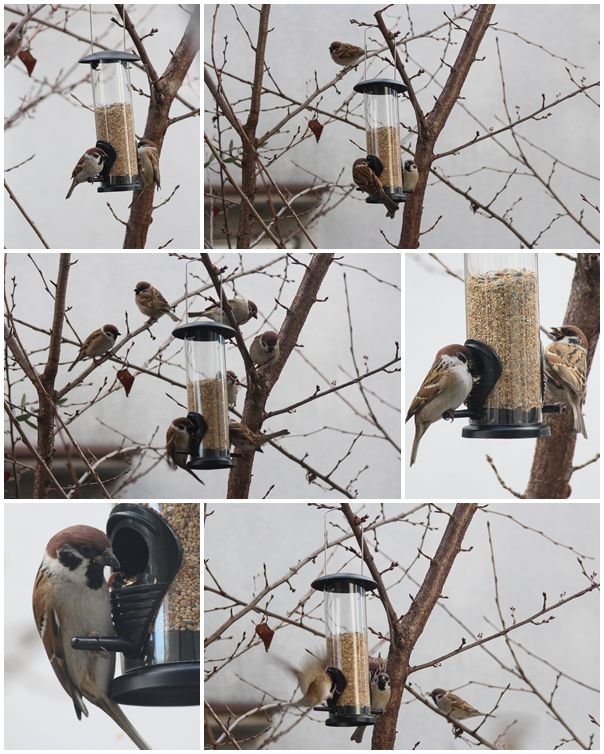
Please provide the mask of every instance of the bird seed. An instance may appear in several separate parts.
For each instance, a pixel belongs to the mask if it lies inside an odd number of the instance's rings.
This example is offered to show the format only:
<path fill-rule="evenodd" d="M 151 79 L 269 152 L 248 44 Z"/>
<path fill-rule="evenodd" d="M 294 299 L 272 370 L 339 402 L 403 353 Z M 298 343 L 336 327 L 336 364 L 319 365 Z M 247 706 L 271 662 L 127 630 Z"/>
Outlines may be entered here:
<path fill-rule="evenodd" d="M 226 384 L 220 379 L 205 379 L 194 382 L 187 382 L 187 397 L 189 411 L 197 412 L 203 416 L 208 426 L 207 431 L 202 441 L 202 445 L 205 450 L 220 451 L 228 451 L 230 446 L 229 437 L 227 400 Z"/>
<path fill-rule="evenodd" d="M 132 106 L 128 103 L 116 103 L 111 105 L 97 108 L 95 114 L 97 140 L 102 140 L 110 142 L 117 154 L 116 159 L 112 167 L 111 174 L 112 178 L 119 178 L 129 182 L 138 176 L 137 154 L 133 112 Z"/>
<path fill-rule="evenodd" d="M 383 171 L 379 177 L 380 181 L 385 189 L 391 192 L 402 191 L 402 181 L 401 152 L 398 129 L 393 127 L 382 127 L 374 129 L 368 129 L 367 134 L 367 151 L 369 155 L 376 155 L 380 160 L 383 166 Z"/>
<path fill-rule="evenodd" d="M 368 677 L 368 645 L 365 633 L 352 632 L 327 637 L 328 660 L 330 665 L 339 668 L 346 678 L 347 682 L 346 688 L 337 703 L 338 707 L 370 708 L 370 693 Z"/>

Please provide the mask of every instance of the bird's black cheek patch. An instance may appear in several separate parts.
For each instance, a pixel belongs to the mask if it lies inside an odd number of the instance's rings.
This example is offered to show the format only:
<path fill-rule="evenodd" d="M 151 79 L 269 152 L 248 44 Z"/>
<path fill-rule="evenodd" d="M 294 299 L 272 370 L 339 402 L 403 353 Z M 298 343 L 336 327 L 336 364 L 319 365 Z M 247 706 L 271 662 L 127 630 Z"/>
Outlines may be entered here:
<path fill-rule="evenodd" d="M 75 570 L 82 562 L 82 558 L 78 557 L 75 553 L 69 550 L 60 550 L 58 553 L 58 557 L 61 564 L 62 564 L 70 570 Z"/>
<path fill-rule="evenodd" d="M 100 589 L 104 582 L 103 566 L 98 563 L 90 562 L 86 570 L 87 585 L 92 589 Z"/>

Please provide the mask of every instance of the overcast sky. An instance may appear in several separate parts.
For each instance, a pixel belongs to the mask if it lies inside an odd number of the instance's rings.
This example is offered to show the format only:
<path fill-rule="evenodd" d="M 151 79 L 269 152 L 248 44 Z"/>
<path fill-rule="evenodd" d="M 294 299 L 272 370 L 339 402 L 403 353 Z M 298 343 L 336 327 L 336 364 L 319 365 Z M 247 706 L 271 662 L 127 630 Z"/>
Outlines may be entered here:
<path fill-rule="evenodd" d="M 490 521 L 497 568 L 502 610 L 509 625 L 513 606 L 518 621 L 541 610 L 544 591 L 550 604 L 589 586 L 578 565 L 576 551 L 595 560 L 584 560 L 587 572 L 598 571 L 599 537 L 599 504 L 511 503 L 493 504 L 475 514 L 442 594 L 412 655 L 412 665 L 427 662 L 460 646 L 461 638 L 471 636 L 445 613 L 447 609 L 475 634 L 489 635 L 498 622 L 487 532 Z M 269 584 L 288 574 L 288 569 L 323 545 L 325 515 L 330 542 L 349 530 L 343 515 L 337 510 L 328 513 L 302 504 L 258 505 L 209 505 L 212 515 L 205 520 L 204 557 L 223 590 L 246 604 L 265 586 L 264 563 Z M 534 696 L 517 690 L 523 684 L 501 668 L 479 647 L 411 676 L 415 689 L 426 694 L 436 686 L 456 690 L 477 708 L 487 711 L 494 706 L 501 689 L 511 682 L 512 688 L 504 698 L 495 718 L 486 722 L 480 733 L 492 741 L 515 719 L 503 748 L 553 750 L 565 733 Z M 594 591 L 556 611 L 554 621 L 521 628 L 509 635 L 524 647 L 579 681 L 598 687 L 599 670 L 599 595 Z M 262 696 L 249 682 L 284 700 L 294 695 L 295 683 L 269 655 L 276 654 L 300 666 L 306 649 L 321 650 L 323 640 L 289 624 L 276 632 L 268 655 L 258 642 L 205 684 L 209 702 L 260 704 Z M 441 538 L 448 519 L 441 513 L 433 513 L 425 541 L 420 542 L 425 507 L 406 521 L 388 524 L 378 530 L 379 552 L 373 554 L 382 573 L 395 560 L 399 566 L 385 574 L 384 582 L 398 615 L 406 612 Z M 398 718 L 396 748 L 447 749 L 467 750 L 467 745 L 453 738 L 449 724 L 406 695 Z M 560 713 L 584 740 L 595 734 L 594 749 L 598 749 L 598 729 L 587 720 L 590 713 L 598 719 L 599 699 L 597 694 L 563 677 L 555 695 Z M 314 712 L 272 746 L 276 749 L 351 749 L 349 728 L 325 728 L 323 714 Z M 310 590 L 310 583 L 324 572 L 323 554 L 272 592 L 269 610 L 283 616 Z M 261 615 L 250 612 L 227 630 L 206 652 L 207 669 L 214 667 L 213 659 L 228 657 L 245 632 L 243 647 L 247 647 Z M 518 655 L 528 676 L 548 698 L 557 677 L 552 668 L 521 650 Z M 206 638 L 230 616 L 229 611 L 212 609 L 229 603 L 208 592 L 205 597 Z M 304 605 L 305 624 L 322 632 L 324 620 L 320 593 L 313 593 Z M 359 571 L 359 562 L 341 547 L 329 561 L 328 572 Z M 386 617 L 378 598 L 368 598 L 368 625 L 375 631 L 387 633 Z M 485 646 L 509 667 L 514 665 L 501 638 Z M 383 513 L 388 518 L 415 507 L 408 504 L 387 503 Z M 386 656 L 388 649 L 369 633 L 370 652 Z M 379 517 L 378 505 L 353 505 L 353 511 Z M 518 524 L 543 531 L 553 542 Z M 408 578 L 402 573 L 417 558 Z M 362 747 L 369 748 L 370 736 L 366 734 Z M 269 627 L 276 628 L 278 621 L 269 617 Z M 287 714 L 285 728 L 295 721 Z M 374 548 L 372 533 L 365 540 Z M 208 575 L 203 583 L 216 586 Z M 426 557 L 417 556 L 418 545 Z"/>
<path fill-rule="evenodd" d="M 109 503 L 18 503 L 4 505 L 4 648 L 5 664 L 4 687 L 4 744 L 6 749 L 27 750 L 136 750 L 136 748 L 107 715 L 88 703 L 89 717 L 78 721 L 71 701 L 57 681 L 35 627 L 31 604 L 31 593 L 36 573 L 48 541 L 55 533 L 68 526 L 86 524 L 104 530 L 111 508 Z M 180 750 L 199 749 L 199 707 L 154 707 L 122 706 L 125 714 L 153 749 Z M 121 674 L 118 661 L 115 675 Z"/>
<path fill-rule="evenodd" d="M 509 498 L 510 494 L 503 490 L 485 459 L 485 453 L 493 458 L 502 477 L 509 486 L 522 493 L 527 486 L 536 440 L 493 440 L 461 439 L 461 429 L 468 420 L 460 419 L 452 423 L 440 421 L 428 429 L 420 444 L 416 464 L 409 470 L 409 459 L 414 432 L 414 419 L 405 425 L 405 488 L 407 498 Z M 404 407 L 405 413 L 434 360 L 436 352 L 448 343 L 464 343 L 466 336 L 464 284 L 449 275 L 431 259 L 421 254 L 407 254 L 405 260 L 405 394 Z M 550 327 L 562 325 L 575 266 L 567 259 L 542 252 L 539 256 L 539 301 L 541 326 Z M 600 351 L 598 347 L 592 364 L 584 409 L 588 438 L 577 437 L 575 464 L 580 464 L 594 457 L 600 448 Z M 599 497 L 600 463 L 594 463 L 573 475 L 571 482 L 573 499 Z M 440 258 L 455 272 L 463 277 L 463 254 L 441 254 Z M 542 334 L 544 346 L 550 341 Z"/>
<path fill-rule="evenodd" d="M 4 167 L 13 167 L 34 155 L 33 159 L 5 176 L 8 184 L 52 248 L 122 248 L 125 227 L 111 215 L 107 202 L 121 220 L 127 220 L 133 192 L 96 193 L 97 184 L 78 186 L 68 201 L 64 199 L 71 182 L 70 175 L 81 155 L 96 142 L 94 115 L 68 94 L 50 96 L 4 134 Z M 147 240 L 147 248 L 156 248 L 172 239 L 172 248 L 195 248 L 199 246 L 200 187 L 199 152 L 199 119 L 191 116 L 168 128 L 161 152 L 161 191 L 155 191 L 154 204 L 164 201 L 179 184 L 178 190 L 170 202 L 154 213 Z M 92 86 L 85 78 L 89 67 L 77 63 L 80 58 L 90 53 L 90 45 L 52 29 L 43 29 L 31 42 L 31 50 L 38 63 L 31 80 L 18 59 L 11 62 L 4 72 L 5 118 L 14 113 L 23 98 L 37 92 L 36 79 L 54 80 L 61 73 L 69 72 L 66 83 L 73 87 L 73 94 L 87 106 L 92 107 Z M 176 49 L 190 17 L 185 8 L 175 4 L 151 5 L 131 5 L 127 8 L 140 35 L 147 35 L 154 26 L 159 31 L 143 42 L 159 76 L 171 60 L 171 50 Z M 4 248 L 32 249 L 42 248 L 42 244 L 5 192 Z M 93 20 L 95 37 L 109 48 L 123 50 L 123 32 L 108 19 L 116 13 L 113 5 L 96 6 Z M 145 96 L 133 92 L 136 134 L 142 138 L 147 117 L 149 84 L 145 72 L 133 67 L 131 73 L 133 86 L 142 90 Z M 195 108 L 199 106 L 199 60 L 197 56 L 179 93 Z M 86 39 L 90 39 L 88 6 L 73 6 L 81 9 L 69 18 L 68 29 Z M 61 11 L 51 12 L 49 5 L 39 13 L 39 18 L 60 25 L 64 17 Z M 190 109 L 175 100 L 170 113 L 171 117 L 185 114 Z M 5 26 L 19 18 L 5 9 Z M 127 50 L 132 51 L 132 43 L 127 39 Z"/>
<path fill-rule="evenodd" d="M 354 377 L 343 276 L 346 272 L 350 295 L 355 351 L 360 370 L 373 369 L 391 361 L 401 340 L 400 254 L 341 254 L 331 267 L 318 294 L 324 300 L 313 305 L 296 347 L 268 401 L 267 411 L 278 409 L 313 395 L 317 385 L 326 390 L 334 381 L 340 384 Z M 285 448 L 321 472 L 328 473 L 348 450 L 356 434 L 363 433 L 350 454 L 334 473 L 335 481 L 345 486 L 356 476 L 353 486 L 363 498 L 398 498 L 401 493 L 400 457 L 393 445 L 376 437 L 377 431 L 363 417 L 368 411 L 356 385 L 300 407 L 295 413 L 277 416 L 264 423 L 265 432 L 288 428 L 291 436 L 280 441 Z M 126 311 L 132 330 L 147 320 L 135 306 L 133 288 L 143 278 L 157 286 L 171 303 L 184 294 L 186 263 L 166 254 L 74 254 L 77 263 L 71 269 L 67 298 L 70 320 L 82 339 L 104 323 L 113 323 L 126 334 Z M 159 426 L 153 447 L 164 448 L 165 431 L 172 419 L 184 413 L 166 394 L 182 404 L 186 402 L 185 391 L 147 375 L 140 375 L 128 399 L 121 389 L 97 404 L 73 424 L 74 434 L 79 443 L 119 445 L 119 436 L 110 427 L 145 445 Z M 256 302 L 261 316 L 242 327 L 247 344 L 260 332 L 281 327 L 286 311 L 274 303 L 277 295 L 283 305 L 290 306 L 306 267 L 281 260 L 277 265 L 237 281 L 238 293 Z M 256 456 L 250 497 L 263 497 L 272 485 L 271 498 L 342 497 L 338 494 L 307 483 L 305 471 L 268 446 Z M 125 492 L 128 497 L 225 497 L 228 471 L 220 470 L 203 472 L 204 488 L 183 471 L 172 471 L 164 461 Z M 15 316 L 46 329 L 52 320 L 52 304 L 31 261 L 23 253 L 8 256 L 7 278 L 15 276 L 18 283 Z M 364 381 L 377 417 L 396 444 L 400 443 L 400 372 L 380 373 Z M 146 332 L 137 338 L 129 355 L 130 363 L 140 365 L 163 344 L 169 343 L 165 353 L 176 366 L 163 366 L 163 374 L 184 382 L 184 359 L 180 341 L 170 341 L 174 324 L 165 316 L 152 328 L 155 341 Z M 241 263 L 246 271 L 280 258 L 279 254 L 212 255 L 212 260 L 233 270 Z M 91 400 L 106 377 L 112 383 L 117 368 L 106 362 L 72 396 L 78 402 Z M 64 345 L 57 385 L 62 388 L 68 381 L 67 367 L 77 355 L 76 345 Z M 202 263 L 198 261 L 188 264 L 190 291 L 208 282 Z M 52 281 L 56 279 L 58 254 L 36 255 L 36 261 Z M 48 344 L 47 336 L 25 328 L 21 333 L 28 351 Z M 227 363 L 245 382 L 245 371 L 237 347 L 228 345 Z M 207 301 L 197 296 L 195 309 L 206 308 Z M 236 408 L 243 410 L 244 394 L 242 389 Z M 178 317 L 186 316 L 182 303 L 176 310 Z M 68 376 L 80 374 L 79 363 Z M 310 257 L 298 256 L 303 263 Z"/>
<path fill-rule="evenodd" d="M 547 103 L 576 89 L 565 70 L 568 65 L 575 79 L 593 83 L 599 79 L 599 5 L 497 4 L 490 28 L 457 103 L 436 145 L 436 152 L 447 151 L 473 139 L 477 131 L 500 128 L 506 122 L 496 45 L 498 39 L 512 119 L 537 111 L 544 96 Z M 281 3 L 271 5 L 266 60 L 276 84 L 264 78 L 267 88 L 278 86 L 297 102 L 302 102 L 315 90 L 315 71 L 319 87 L 328 83 L 340 69 L 331 60 L 327 49 L 334 39 L 363 46 L 363 29 L 350 23 L 351 19 L 375 24 L 373 15 L 380 5 L 348 4 L 296 5 Z M 585 221 L 591 232 L 598 232 L 599 215 L 581 200 L 581 193 L 598 205 L 599 109 L 582 94 L 553 109 L 548 119 L 523 123 L 516 132 L 537 146 L 521 142 L 527 156 L 546 181 L 553 163 L 547 152 L 559 160 L 551 184 L 575 215 L 585 210 Z M 460 188 L 487 204 L 504 185 L 506 171 L 518 170 L 507 189 L 491 208 L 503 215 L 509 210 L 516 228 L 532 242 L 560 210 L 536 179 L 525 177 L 526 167 L 508 157 L 503 148 L 515 149 L 510 134 L 502 135 L 499 146 L 490 139 L 434 164 Z M 392 7 L 385 15 L 390 27 L 402 37 L 418 35 L 438 27 L 431 38 L 416 39 L 401 49 L 410 76 L 422 69 L 427 73 L 413 80 L 420 104 L 428 113 L 449 72 L 439 61 L 444 53 L 448 64 L 452 64 L 465 35 L 456 29 L 446 50 L 445 14 L 453 13 L 453 5 L 427 4 Z M 422 248 L 518 248 L 520 242 L 501 223 L 471 212 L 468 201 L 431 177 L 425 197 L 422 230 L 427 230 L 442 215 L 435 229 L 420 239 Z M 269 167 L 272 177 L 287 183 L 310 185 L 315 174 L 320 182 L 336 182 L 351 187 L 350 168 L 365 142 L 363 131 L 337 120 L 326 125 L 318 144 L 312 136 Z M 310 232 L 319 248 L 389 248 L 379 229 L 395 244 L 399 238 L 402 211 L 394 221 L 386 220 L 383 206 L 363 204 L 363 197 L 355 192 L 325 217 Z M 226 35 L 228 43 L 223 85 L 231 102 L 237 102 L 240 117 L 245 118 L 250 88 L 226 76 L 229 72 L 250 82 L 253 69 L 253 52 L 230 6 L 223 4 L 216 16 L 216 60 L 222 66 Z M 556 221 L 539 241 L 540 248 L 592 247 L 596 243 L 567 218 Z M 328 88 L 315 103 L 324 111 L 333 112 L 353 93 L 352 86 L 364 77 L 362 65 L 343 76 L 337 92 Z M 408 99 L 400 100 L 401 139 L 403 147 L 415 152 L 415 122 Z M 257 134 L 262 135 L 285 115 L 274 107 L 283 101 L 264 96 Z M 269 148 L 282 148 L 290 142 L 298 126 L 303 134 L 313 113 L 305 111 L 287 125 L 286 132 L 270 139 Z M 258 13 L 243 4 L 236 11 L 254 40 L 257 34 Z M 211 62 L 210 43 L 215 4 L 205 6 L 205 61 Z M 364 127 L 362 96 L 356 93 L 350 104 L 351 120 Z M 392 76 L 392 69 L 373 59 L 366 77 Z M 215 136 L 214 105 L 207 100 L 206 130 Z M 368 44 L 369 51 L 383 47 L 383 36 L 371 29 Z M 592 88 L 589 95 L 598 99 L 598 88 Z"/>

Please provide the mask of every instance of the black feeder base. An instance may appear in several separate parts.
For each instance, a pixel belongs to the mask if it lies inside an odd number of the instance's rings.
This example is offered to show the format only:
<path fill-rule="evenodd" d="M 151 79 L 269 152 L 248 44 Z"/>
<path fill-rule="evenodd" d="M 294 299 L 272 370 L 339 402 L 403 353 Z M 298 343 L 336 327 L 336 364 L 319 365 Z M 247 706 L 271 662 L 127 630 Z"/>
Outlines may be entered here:
<path fill-rule="evenodd" d="M 190 460 L 187 464 L 187 469 L 224 469 L 231 468 L 233 464 L 231 457 L 198 457 Z"/>
<path fill-rule="evenodd" d="M 200 706 L 200 662 L 182 662 L 176 663 L 150 666 L 130 671 L 123 675 L 115 678 L 111 681 L 109 697 L 118 704 L 145 706 Z"/>
<path fill-rule="evenodd" d="M 102 185 L 97 188 L 97 192 L 101 193 L 112 192 L 134 191 L 138 191 L 142 190 L 142 183 L 136 181 L 134 182 L 124 183 L 120 184 L 106 185 Z"/>
<path fill-rule="evenodd" d="M 335 716 L 329 716 L 325 722 L 326 726 L 333 727 L 350 727 L 374 725 L 376 720 L 372 716 L 362 715 L 357 715 Z"/>
<path fill-rule="evenodd" d="M 389 198 L 398 203 L 402 203 L 406 202 L 407 198 L 413 191 L 411 190 L 403 189 L 402 192 L 398 192 L 392 193 L 387 191 L 385 192 Z M 365 202 L 371 204 L 382 204 L 381 200 L 372 196 L 365 198 Z"/>
<path fill-rule="evenodd" d="M 548 424 L 532 424 L 528 425 L 506 426 L 473 425 L 469 425 L 462 428 L 462 437 L 466 438 L 483 439 L 527 439 L 545 437 L 551 436 L 551 430 Z"/>

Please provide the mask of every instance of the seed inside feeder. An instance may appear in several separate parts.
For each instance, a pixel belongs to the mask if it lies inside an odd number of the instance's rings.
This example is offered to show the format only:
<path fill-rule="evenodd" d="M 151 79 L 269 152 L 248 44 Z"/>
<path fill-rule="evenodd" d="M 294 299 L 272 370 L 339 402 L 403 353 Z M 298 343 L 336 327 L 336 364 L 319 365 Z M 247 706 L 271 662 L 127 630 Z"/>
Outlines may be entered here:
<path fill-rule="evenodd" d="M 367 131 L 367 150 L 369 154 L 378 156 L 383 166 L 383 170 L 379 177 L 380 181 L 385 189 L 393 193 L 402 191 L 402 174 L 399 137 L 398 129 L 393 127 L 380 127 Z"/>
<path fill-rule="evenodd" d="M 329 664 L 340 669 L 346 678 L 347 682 L 346 688 L 336 704 L 339 707 L 370 708 L 370 694 L 368 676 L 368 651 L 367 638 L 364 633 L 352 632 L 327 637 L 328 660 Z"/>
<path fill-rule="evenodd" d="M 534 271 L 526 269 L 503 269 L 471 275 L 466 279 L 467 338 L 480 340 L 493 349 L 500 358 L 503 368 L 502 374 L 486 401 L 481 422 L 497 424 L 533 423 L 541 419 L 542 386 L 539 335 L 537 275 Z"/>
<path fill-rule="evenodd" d="M 102 107 L 98 107 L 95 111 L 96 132 L 97 140 L 103 140 L 109 142 L 116 149 L 117 156 L 111 171 L 112 178 L 122 179 L 128 182 L 132 181 L 138 174 L 135 131 L 132 105 L 128 103 L 117 103 Z"/>
<path fill-rule="evenodd" d="M 202 414 L 208 426 L 202 441 L 203 450 L 224 451 L 229 449 L 228 413 L 226 392 L 224 383 L 217 379 L 204 379 L 187 383 L 187 397 L 189 410 Z"/>

